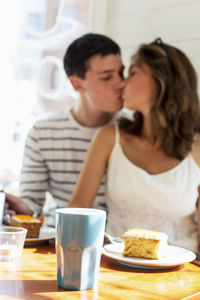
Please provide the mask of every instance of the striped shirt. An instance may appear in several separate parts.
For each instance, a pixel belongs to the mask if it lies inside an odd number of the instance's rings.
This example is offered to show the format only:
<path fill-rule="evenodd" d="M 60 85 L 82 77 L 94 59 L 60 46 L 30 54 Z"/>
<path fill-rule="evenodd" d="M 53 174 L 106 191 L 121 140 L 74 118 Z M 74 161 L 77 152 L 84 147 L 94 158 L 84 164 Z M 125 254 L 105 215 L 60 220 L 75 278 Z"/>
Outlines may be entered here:
<path fill-rule="evenodd" d="M 20 191 L 20 196 L 31 208 L 38 216 L 42 214 L 42 210 L 45 202 L 47 190 L 52 196 L 56 203 L 56 207 L 50 208 L 45 214 L 45 224 L 54 226 L 54 220 L 55 208 L 60 208 L 65 207 L 70 199 L 78 177 L 83 165 L 84 159 L 92 138 L 98 128 L 90 128 L 82 126 L 73 118 L 70 110 L 69 110 L 45 120 L 39 121 L 33 126 L 28 135 L 26 140 L 21 174 Z M 104 209 L 106 209 L 105 200 L 105 175 L 102 181 L 94 203 L 94 207 Z"/>

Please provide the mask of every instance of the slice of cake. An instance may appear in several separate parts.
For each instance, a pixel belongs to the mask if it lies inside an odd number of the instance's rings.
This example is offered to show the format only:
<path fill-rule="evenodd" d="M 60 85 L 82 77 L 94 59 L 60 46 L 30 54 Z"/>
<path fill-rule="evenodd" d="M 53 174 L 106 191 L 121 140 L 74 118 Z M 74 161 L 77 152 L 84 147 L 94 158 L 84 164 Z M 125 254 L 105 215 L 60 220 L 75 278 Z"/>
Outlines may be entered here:
<path fill-rule="evenodd" d="M 123 253 L 124 256 L 136 257 L 152 259 L 158 259 L 163 258 L 166 254 L 168 238 L 167 234 L 160 232 L 151 230 L 139 229 L 130 229 L 124 233 L 123 238 L 125 246 Z"/>
<path fill-rule="evenodd" d="M 25 215 L 13 215 L 11 219 L 11 223 L 10 224 L 11 226 L 20 227 L 26 228 L 28 231 L 26 237 L 27 238 L 35 238 L 39 237 L 40 230 L 41 224 L 41 220 L 38 219 L 31 216 Z"/>

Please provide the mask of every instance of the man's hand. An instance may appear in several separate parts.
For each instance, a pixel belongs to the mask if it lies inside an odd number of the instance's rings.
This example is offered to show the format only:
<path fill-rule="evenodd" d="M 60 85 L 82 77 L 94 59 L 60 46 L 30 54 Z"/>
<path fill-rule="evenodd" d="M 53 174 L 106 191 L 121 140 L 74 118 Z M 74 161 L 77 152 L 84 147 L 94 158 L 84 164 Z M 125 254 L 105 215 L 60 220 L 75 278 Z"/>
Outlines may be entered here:
<path fill-rule="evenodd" d="M 23 202 L 21 198 L 18 197 L 11 194 L 6 193 L 6 198 L 4 214 L 9 214 L 11 216 L 15 214 L 19 214 L 32 215 L 32 211 L 28 205 L 24 202 Z"/>

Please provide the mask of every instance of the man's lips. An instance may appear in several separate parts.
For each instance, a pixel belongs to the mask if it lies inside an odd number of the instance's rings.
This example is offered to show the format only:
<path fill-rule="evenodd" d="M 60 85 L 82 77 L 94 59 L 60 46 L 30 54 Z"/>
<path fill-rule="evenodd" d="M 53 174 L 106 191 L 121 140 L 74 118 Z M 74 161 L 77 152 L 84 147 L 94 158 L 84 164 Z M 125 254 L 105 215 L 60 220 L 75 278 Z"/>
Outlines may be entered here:
<path fill-rule="evenodd" d="M 121 102 L 124 103 L 125 99 L 124 99 L 123 95 L 119 95 L 121 96 L 119 97 Z"/>

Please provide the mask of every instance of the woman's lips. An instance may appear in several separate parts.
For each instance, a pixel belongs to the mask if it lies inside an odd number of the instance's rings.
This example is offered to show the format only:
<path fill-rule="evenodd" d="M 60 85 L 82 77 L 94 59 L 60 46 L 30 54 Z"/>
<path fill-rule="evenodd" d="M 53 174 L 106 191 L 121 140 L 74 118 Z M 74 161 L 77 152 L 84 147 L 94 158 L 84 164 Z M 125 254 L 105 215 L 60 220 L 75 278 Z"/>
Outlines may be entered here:
<path fill-rule="evenodd" d="M 121 96 L 121 101 L 124 102 L 125 100 L 124 93 L 122 93 Z"/>

